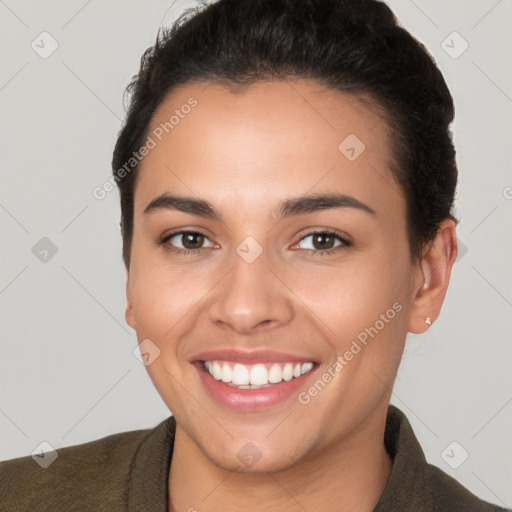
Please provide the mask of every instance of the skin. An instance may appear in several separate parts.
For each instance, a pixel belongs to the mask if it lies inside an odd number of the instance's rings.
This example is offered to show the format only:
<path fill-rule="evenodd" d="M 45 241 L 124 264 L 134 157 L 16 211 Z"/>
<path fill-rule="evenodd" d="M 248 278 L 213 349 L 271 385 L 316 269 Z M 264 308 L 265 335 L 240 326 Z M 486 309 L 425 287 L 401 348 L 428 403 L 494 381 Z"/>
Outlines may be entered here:
<path fill-rule="evenodd" d="M 375 105 L 306 80 L 262 82 L 236 94 L 217 84 L 194 83 L 172 90 L 153 117 L 150 131 L 164 121 L 192 95 L 199 104 L 145 157 L 140 166 L 134 201 L 134 232 L 126 288 L 127 298 L 126 321 L 137 333 L 139 342 L 149 337 L 161 353 L 147 368 L 154 385 L 178 422 L 169 479 L 170 511 L 218 511 L 243 507 L 243 511 L 266 510 L 373 511 L 393 468 L 383 443 L 386 412 L 408 332 L 419 334 L 427 330 L 426 316 L 435 321 L 442 307 L 457 249 L 454 221 L 442 221 L 437 235 L 416 264 L 411 261 L 406 230 L 405 198 L 393 177 L 388 128 Z M 229 347 L 248 349 L 263 348 L 301 354 L 321 364 L 314 377 L 303 386 L 306 391 L 349 347 L 357 335 L 373 324 L 396 302 L 403 308 L 308 404 L 301 404 L 296 396 L 267 410 L 243 412 L 220 406 L 204 389 L 189 359 L 200 350 Z M 307 194 L 334 192 L 351 195 L 374 210 L 375 216 L 354 208 L 333 208 L 281 219 L 276 215 L 282 200 Z M 144 215 L 145 206 L 164 192 L 207 200 L 223 216 L 221 221 L 164 208 Z M 179 235 L 166 243 L 170 247 L 203 248 L 201 253 L 183 255 L 172 253 L 156 242 L 162 236 L 186 228 L 206 235 L 187 244 L 187 238 Z M 365 144 L 366 150 L 351 163 L 337 147 L 352 132 Z M 264 252 L 250 265 L 236 253 L 236 247 L 251 235 Z M 259 462 L 244 468 L 236 453 L 249 441 L 262 453 Z M 352 241 L 352 246 L 307 235 L 319 230 L 333 230 Z M 335 249 L 333 254 L 312 254 L 312 250 Z"/>

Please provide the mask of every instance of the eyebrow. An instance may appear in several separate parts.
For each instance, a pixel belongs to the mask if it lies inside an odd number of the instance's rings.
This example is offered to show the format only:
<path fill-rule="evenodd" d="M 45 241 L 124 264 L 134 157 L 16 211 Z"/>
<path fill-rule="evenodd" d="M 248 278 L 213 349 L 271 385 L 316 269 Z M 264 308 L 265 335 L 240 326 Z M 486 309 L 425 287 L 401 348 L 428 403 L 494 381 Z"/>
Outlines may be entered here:
<path fill-rule="evenodd" d="M 370 207 L 357 199 L 351 196 L 343 194 L 311 194 L 309 195 L 290 198 L 281 203 L 279 211 L 279 218 L 283 218 L 300 215 L 313 213 L 320 210 L 338 208 L 352 208 L 376 216 L 376 212 Z M 163 210 L 172 210 L 179 211 L 190 214 L 222 221 L 222 215 L 207 201 L 190 197 L 172 195 L 164 193 L 151 201 L 144 210 L 144 214 L 147 214 Z"/>

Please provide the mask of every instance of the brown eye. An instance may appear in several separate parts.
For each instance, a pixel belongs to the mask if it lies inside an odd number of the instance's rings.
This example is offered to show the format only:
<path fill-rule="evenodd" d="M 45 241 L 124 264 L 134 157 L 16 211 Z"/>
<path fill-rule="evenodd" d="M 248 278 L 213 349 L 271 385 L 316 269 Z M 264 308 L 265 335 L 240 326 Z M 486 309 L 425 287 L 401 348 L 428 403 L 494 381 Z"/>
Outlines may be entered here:
<path fill-rule="evenodd" d="M 329 234 L 323 233 L 313 235 L 313 244 L 316 249 L 320 250 L 325 249 L 329 249 L 333 248 L 333 244 L 336 238 Z"/>
<path fill-rule="evenodd" d="M 182 236 L 182 243 L 185 249 L 197 249 L 201 248 L 204 242 L 204 235 L 197 233 L 184 233 L 178 236 Z"/>
<path fill-rule="evenodd" d="M 179 253 L 199 253 L 205 249 L 204 245 L 205 241 L 209 241 L 205 235 L 199 232 L 189 231 L 181 231 L 172 233 L 166 236 L 159 241 L 158 244 L 164 246 L 168 251 Z M 213 247 L 216 245 L 210 242 L 209 247 Z"/>
<path fill-rule="evenodd" d="M 336 233 L 328 231 L 320 231 L 316 232 L 313 232 L 303 237 L 299 243 L 307 246 L 301 248 L 312 252 L 312 254 L 331 254 L 342 248 L 351 246 L 350 242 Z M 306 239 L 311 239 L 311 242 L 305 243 Z"/>

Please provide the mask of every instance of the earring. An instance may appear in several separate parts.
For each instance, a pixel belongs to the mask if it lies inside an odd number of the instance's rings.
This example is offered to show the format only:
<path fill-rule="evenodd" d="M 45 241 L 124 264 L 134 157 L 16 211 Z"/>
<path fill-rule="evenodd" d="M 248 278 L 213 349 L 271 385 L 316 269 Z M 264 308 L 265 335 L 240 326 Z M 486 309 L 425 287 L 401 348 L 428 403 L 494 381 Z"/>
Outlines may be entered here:
<path fill-rule="evenodd" d="M 430 317 L 428 317 L 425 319 L 425 323 L 429 325 L 429 326 L 432 325 L 432 322 Z"/>

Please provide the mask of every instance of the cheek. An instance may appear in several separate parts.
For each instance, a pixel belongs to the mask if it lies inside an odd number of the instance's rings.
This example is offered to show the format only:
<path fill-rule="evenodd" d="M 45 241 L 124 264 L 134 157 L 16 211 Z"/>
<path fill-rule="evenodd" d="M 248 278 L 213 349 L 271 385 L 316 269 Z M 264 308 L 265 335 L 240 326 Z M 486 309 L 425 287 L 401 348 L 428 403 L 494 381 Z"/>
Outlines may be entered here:
<path fill-rule="evenodd" d="M 356 383 L 360 394 L 365 386 L 370 394 L 377 394 L 381 391 L 382 381 L 391 383 L 401 358 L 406 332 L 406 306 L 403 299 L 405 293 L 406 267 L 393 264 L 389 258 L 359 258 L 356 264 L 339 267 L 331 272 L 321 281 L 311 278 L 308 284 L 310 302 L 307 302 L 309 308 L 316 313 L 328 330 L 324 329 L 334 352 L 343 358 L 343 378 L 340 382 L 347 386 Z"/>
<path fill-rule="evenodd" d="M 207 292 L 196 285 L 195 279 L 183 271 L 163 272 L 154 267 L 138 267 L 133 286 L 133 311 L 137 327 L 137 335 L 139 342 L 148 339 L 158 347 L 159 355 L 146 369 L 156 388 L 164 400 L 171 409 L 179 406 L 180 397 L 182 393 L 178 382 L 182 380 L 182 368 L 185 358 L 183 351 L 185 347 L 181 341 L 186 333 L 194 326 L 196 312 L 201 298 Z"/>
<path fill-rule="evenodd" d="M 402 302 L 404 279 L 405 273 L 387 260 L 382 258 L 358 257 L 350 261 L 329 269 L 319 267 L 316 271 L 296 275 L 293 280 L 294 290 L 312 312 L 320 318 L 330 330 L 333 337 L 339 340 L 350 340 L 366 327 L 372 325 L 397 302 Z M 398 317 L 393 309 L 387 316 Z"/>
<path fill-rule="evenodd" d="M 140 260 L 134 264 L 132 276 L 132 302 L 134 315 L 137 325 L 138 335 L 157 340 L 162 340 L 169 337 L 174 337 L 185 328 L 184 327 L 200 306 L 201 298 L 205 296 L 212 287 L 215 281 L 214 277 L 204 271 L 198 272 L 191 266 L 175 267 L 163 266 L 159 261 Z"/>

